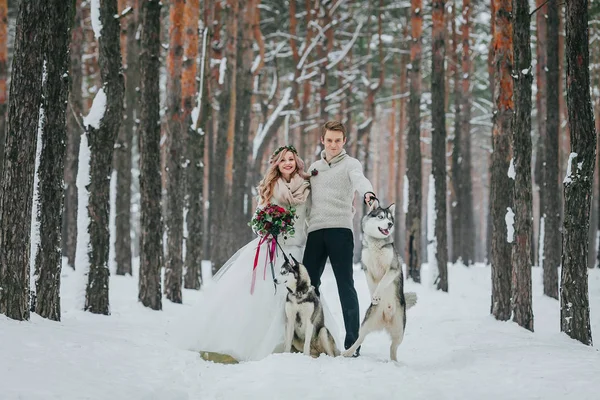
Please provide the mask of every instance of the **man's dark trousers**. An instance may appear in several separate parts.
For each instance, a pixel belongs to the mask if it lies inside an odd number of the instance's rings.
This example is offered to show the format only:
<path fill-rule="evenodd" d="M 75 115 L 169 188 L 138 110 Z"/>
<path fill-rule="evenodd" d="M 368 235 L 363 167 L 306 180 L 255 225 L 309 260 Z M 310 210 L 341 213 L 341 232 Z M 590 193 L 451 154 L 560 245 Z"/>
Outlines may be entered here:
<path fill-rule="evenodd" d="M 309 274 L 313 286 L 319 295 L 320 280 L 328 257 L 329 257 L 336 280 L 343 313 L 344 322 L 346 333 L 344 346 L 347 350 L 358 338 L 359 326 L 359 304 L 353 278 L 353 256 L 354 242 L 352 230 L 345 228 L 326 228 L 309 232 L 303 258 L 303 262 Z"/>

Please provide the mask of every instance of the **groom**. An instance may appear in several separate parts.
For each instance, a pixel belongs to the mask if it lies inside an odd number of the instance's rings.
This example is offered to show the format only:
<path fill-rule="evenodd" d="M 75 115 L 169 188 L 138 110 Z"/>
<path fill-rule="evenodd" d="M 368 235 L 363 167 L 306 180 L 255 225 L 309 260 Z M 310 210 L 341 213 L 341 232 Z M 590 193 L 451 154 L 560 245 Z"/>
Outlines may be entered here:
<path fill-rule="evenodd" d="M 311 187 L 311 203 L 308 219 L 308 236 L 303 261 L 314 287 L 319 295 L 320 278 L 329 257 L 336 280 L 343 313 L 346 334 L 344 346 L 348 348 L 358 339 L 359 325 L 359 305 L 353 279 L 353 256 L 354 242 L 352 229 L 354 212 L 353 203 L 355 191 L 359 193 L 368 205 L 375 196 L 371 183 L 363 174 L 361 162 L 348 155 L 344 149 L 346 141 L 346 130 L 343 124 L 337 121 L 329 121 L 321 129 L 321 141 L 325 149 L 321 154 L 321 159 L 313 163 L 309 168 Z M 358 349 L 354 356 L 360 355 Z"/>

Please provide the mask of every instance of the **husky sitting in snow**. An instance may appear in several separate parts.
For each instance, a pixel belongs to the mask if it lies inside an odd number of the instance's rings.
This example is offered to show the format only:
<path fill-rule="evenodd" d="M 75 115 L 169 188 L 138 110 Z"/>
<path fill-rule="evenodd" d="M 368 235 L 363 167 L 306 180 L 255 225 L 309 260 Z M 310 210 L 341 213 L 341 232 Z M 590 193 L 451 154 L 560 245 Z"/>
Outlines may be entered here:
<path fill-rule="evenodd" d="M 395 204 L 383 209 L 375 199 L 370 207 L 369 213 L 362 220 L 363 244 L 361 258 L 371 296 L 371 304 L 367 310 L 359 331 L 359 336 L 355 343 L 341 355 L 346 357 L 351 356 L 363 342 L 366 336 L 373 331 L 385 329 L 391 335 L 390 359 L 397 362 L 397 350 L 403 339 L 406 322 L 406 310 L 416 304 L 417 298 L 416 292 L 404 293 L 402 268 L 400 258 L 395 250 L 393 240 Z"/>
<path fill-rule="evenodd" d="M 318 356 L 324 353 L 330 356 L 339 356 L 339 351 L 336 346 L 334 338 L 325 326 L 323 308 L 319 298 L 311 284 L 307 269 L 291 256 L 292 260 L 286 260 L 280 271 L 281 277 L 279 282 L 285 284 L 288 291 L 285 304 L 286 324 L 284 352 L 291 352 L 292 346 L 298 351 L 302 351 L 306 355 Z"/>

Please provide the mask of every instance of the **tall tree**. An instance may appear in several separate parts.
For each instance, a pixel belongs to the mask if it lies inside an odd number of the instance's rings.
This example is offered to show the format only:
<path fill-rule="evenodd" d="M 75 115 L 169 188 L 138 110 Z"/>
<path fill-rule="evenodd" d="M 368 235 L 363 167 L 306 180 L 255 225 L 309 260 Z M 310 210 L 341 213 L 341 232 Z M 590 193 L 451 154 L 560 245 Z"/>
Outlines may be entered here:
<path fill-rule="evenodd" d="M 183 197 L 185 192 L 184 183 L 184 169 L 186 165 L 185 145 L 182 121 L 181 102 L 182 104 L 181 82 L 183 47 L 183 21 L 185 5 L 185 0 L 175 0 L 171 3 L 169 32 L 170 42 L 167 60 L 167 133 L 168 141 L 166 182 L 167 180 L 167 208 L 166 223 L 167 245 L 167 256 L 165 272 L 165 293 L 168 299 L 176 303 L 182 303 L 183 244 Z"/>
<path fill-rule="evenodd" d="M 83 51 L 83 8 L 80 0 L 76 0 L 75 10 L 75 20 L 71 35 L 70 58 L 70 84 L 67 111 L 67 129 L 66 150 L 64 172 L 64 210 L 62 224 L 62 248 L 63 256 L 67 258 L 67 264 L 75 270 L 75 264 L 77 237 L 78 196 L 77 173 L 79 166 L 79 151 L 81 139 L 84 129 L 80 121 L 83 110 L 83 95 L 82 91 L 83 77 L 82 59 Z"/>
<path fill-rule="evenodd" d="M 513 16 L 514 28 L 513 34 L 514 42 L 514 113 L 512 141 L 514 160 L 514 188 L 513 195 L 515 220 L 514 231 L 514 243 L 512 251 L 512 298 L 513 320 L 526 329 L 533 331 L 534 323 L 532 304 L 531 261 L 532 215 L 531 156 L 532 149 L 531 138 L 531 102 L 533 77 L 531 67 L 530 26 L 530 14 L 528 0 L 515 0 Z"/>
<path fill-rule="evenodd" d="M 568 162 L 564 186 L 565 206 L 560 301 L 561 319 L 561 330 L 574 339 L 591 346 L 592 340 L 589 311 L 587 257 L 589 243 L 587 239 L 596 153 L 596 135 L 590 95 L 588 17 L 588 0 L 566 2 L 565 26 L 566 30 L 567 90 L 568 122 L 571 141 L 571 152 Z"/>
<path fill-rule="evenodd" d="M 114 152 L 114 167 L 116 172 L 115 241 L 116 274 L 121 275 L 132 275 L 131 210 L 132 158 L 132 150 L 138 98 L 137 91 L 139 84 L 139 72 L 138 67 L 139 48 L 136 36 L 138 21 L 138 0 L 120 0 L 120 8 L 122 12 L 127 6 L 132 8 L 133 12 L 126 16 L 125 22 L 126 26 L 122 31 L 121 36 L 122 53 L 125 59 L 125 109 L 123 122 L 120 128 Z"/>
<path fill-rule="evenodd" d="M 99 25 L 94 28 L 99 44 L 99 61 L 102 87 L 97 93 L 88 118 L 87 134 L 90 146 L 90 179 L 89 190 L 90 194 L 88 209 L 90 220 L 88 229 L 90 236 L 89 258 L 90 265 L 84 310 L 99 314 L 109 315 L 109 278 L 110 272 L 108 267 L 109 251 L 109 203 L 110 179 L 114 147 L 122 119 L 123 108 L 124 81 L 122 72 L 121 55 L 119 38 L 120 32 L 120 20 L 114 17 L 118 13 L 117 0 L 102 0 L 99 7 Z"/>
<path fill-rule="evenodd" d="M 448 277 L 447 266 L 448 256 L 447 252 L 446 185 L 446 142 L 445 99 L 445 46 L 444 42 L 445 32 L 445 0 L 434 0 L 432 6 L 433 36 L 432 85 L 432 121 L 433 125 L 432 138 L 432 173 L 435 183 L 435 226 L 436 258 L 439 274 L 437 285 L 438 290 L 448 291 Z"/>
<path fill-rule="evenodd" d="M 511 216 L 512 181 L 508 174 L 512 152 L 510 142 L 512 114 L 514 109 L 512 72 L 513 62 L 513 41 L 511 17 L 512 11 L 511 0 L 494 0 L 492 21 L 494 34 L 493 39 L 494 57 L 493 61 L 494 69 L 494 105 L 492 139 L 493 152 L 492 156 L 490 193 L 492 221 L 491 263 L 492 271 L 492 283 L 491 312 L 497 320 L 508 320 L 511 315 L 511 246 L 509 242 L 508 229 L 506 219 Z"/>
<path fill-rule="evenodd" d="M 475 235 L 473 197 L 473 188 L 471 172 L 471 114 L 472 92 L 471 88 L 472 74 L 472 58 L 470 42 L 471 38 L 471 26 L 472 4 L 471 0 L 463 0 L 461 33 L 462 45 L 461 70 L 461 102 L 460 125 L 460 158 L 458 172 L 459 177 L 457 199 L 459 203 L 461 245 L 459 253 L 464 265 L 471 265 L 475 260 L 474 248 L 475 244 Z"/>
<path fill-rule="evenodd" d="M 34 181 L 39 109 L 41 101 L 45 38 L 45 26 L 48 20 L 46 5 L 39 2 L 21 2 L 18 10 L 10 89 L 8 119 L 4 165 L 0 182 L 0 288 L 0 313 L 17 320 L 28 320 L 30 316 L 29 298 L 30 282 L 30 224 L 25 221 L 31 221 L 33 188 Z"/>
<path fill-rule="evenodd" d="M 247 206 L 247 196 L 249 192 L 247 185 L 248 174 L 246 164 L 250 153 L 249 148 L 249 141 L 251 122 L 251 111 L 248 105 L 252 103 L 254 73 L 253 69 L 253 25 L 258 22 L 258 17 L 259 10 L 256 6 L 256 0 L 249 0 L 244 2 L 240 14 L 236 52 L 237 64 L 235 81 L 236 103 L 237 108 L 234 129 L 235 148 L 231 192 L 231 211 L 230 224 L 233 228 L 233 248 L 238 248 L 251 239 L 252 232 L 248 227 L 247 222 L 251 217 L 251 207 Z"/>
<path fill-rule="evenodd" d="M 141 94 L 139 140 L 140 164 L 141 226 L 141 232 L 139 286 L 138 298 L 144 306 L 157 310 L 162 310 L 161 267 L 163 259 L 162 230 L 157 228 L 162 226 L 161 217 L 160 130 L 160 91 L 159 87 L 160 73 L 160 30 L 161 0 L 142 0 L 142 27 L 140 65 L 141 73 Z"/>
<path fill-rule="evenodd" d="M 203 33 L 201 49 L 200 66 L 201 73 L 199 77 L 201 89 L 199 93 L 196 82 L 197 76 L 199 27 L 198 18 L 200 14 L 200 7 L 199 0 L 187 0 L 185 5 L 184 22 L 186 41 L 185 39 L 184 57 L 182 77 L 182 104 L 183 114 L 182 119 L 187 130 L 188 140 L 187 155 L 190 160 L 186 175 L 188 212 L 186 217 L 187 227 L 184 287 L 190 289 L 199 289 L 201 285 L 201 272 L 203 232 L 203 217 L 204 207 L 202 193 L 204 174 L 204 132 L 202 128 L 206 125 L 207 109 L 207 86 L 205 72 L 207 72 L 206 61 L 206 44 L 207 34 L 205 21 L 206 17 L 202 19 Z M 195 114 L 192 114 L 195 104 L 197 108 Z M 199 100 L 198 105 L 195 99 Z"/>
<path fill-rule="evenodd" d="M 547 24 L 546 63 L 547 61 L 545 76 L 546 85 L 545 89 L 546 99 L 546 131 L 543 137 L 544 143 L 544 160 L 545 166 L 542 177 L 543 181 L 541 207 L 544 220 L 543 229 L 543 257 L 539 262 L 543 262 L 543 280 L 544 294 L 558 300 L 558 268 L 561 262 L 561 233 L 560 229 L 561 211 L 561 200 L 557 193 L 559 193 L 559 148 L 560 118 L 559 99 L 560 87 L 559 52 L 559 3 L 553 0 L 546 5 L 548 12 Z"/>
<path fill-rule="evenodd" d="M 8 60 L 8 5 L 7 0 L 0 0 L 0 175 L 1 177 L 4 157 L 5 134 L 6 128 L 6 121 L 7 101 L 8 97 L 7 86 L 8 70 L 7 66 Z"/>
<path fill-rule="evenodd" d="M 232 170 L 233 162 L 229 160 L 233 154 L 234 138 L 236 118 L 235 114 L 237 110 L 236 104 L 237 100 L 236 94 L 238 25 L 240 17 L 239 9 L 243 9 L 245 2 L 229 0 L 220 14 L 225 22 L 226 29 L 224 41 L 224 56 L 221 60 L 221 67 L 218 74 L 219 87 L 216 96 L 219 106 L 219 110 L 226 110 L 216 114 L 217 119 L 214 144 L 213 156 L 210 163 L 211 175 L 210 179 L 211 191 L 210 204 L 223 204 L 219 207 L 212 207 L 210 212 L 211 248 L 210 256 L 213 263 L 213 270 L 218 270 L 232 254 L 231 250 L 234 246 L 232 238 L 233 232 L 231 215 L 235 213 L 228 211 L 233 209 L 231 191 Z"/>
<path fill-rule="evenodd" d="M 539 238 L 538 243 L 537 265 L 543 267 L 543 261 L 544 252 L 543 237 L 545 221 L 544 214 L 544 201 L 546 196 L 543 176 L 545 165 L 545 154 L 544 149 L 546 138 L 546 120 L 547 116 L 546 105 L 547 103 L 546 98 L 547 50 L 547 39 L 548 35 L 546 18 L 548 18 L 546 0 L 536 0 L 536 8 L 541 7 L 535 12 L 536 22 L 536 68 L 535 72 L 536 90 L 536 106 L 537 116 L 536 120 L 537 124 L 538 137 L 536 149 L 536 156 L 534 170 L 534 180 L 537 186 L 534 189 L 538 191 L 540 216 L 539 218 L 538 231 Z M 536 263 L 535 258 L 532 262 Z M 554 196 L 558 192 L 554 192 Z"/>
<path fill-rule="evenodd" d="M 462 204 L 460 201 L 459 196 L 461 189 L 461 176 L 460 165 L 463 159 L 462 152 L 462 143 L 461 139 L 462 131 L 462 119 L 461 115 L 462 101 L 462 72 L 460 66 L 458 45 L 459 37 L 457 30 L 457 23 L 459 20 L 456 16 L 456 11 L 458 0 L 453 0 L 452 9 L 450 19 L 450 37 L 452 38 L 451 55 L 449 65 L 449 71 L 453 72 L 454 116 L 454 128 L 452 144 L 451 169 L 450 205 L 451 228 L 452 241 L 451 262 L 455 263 L 460 259 L 463 246 L 462 243 L 463 238 L 461 229 L 462 229 L 461 213 Z M 462 20 L 464 25 L 466 20 Z"/>
<path fill-rule="evenodd" d="M 75 0 L 54 0 L 48 6 L 47 16 L 46 39 L 43 87 L 39 126 L 41 130 L 41 152 L 38 171 L 39 181 L 38 195 L 39 241 L 35 261 L 35 280 L 36 293 L 35 312 L 45 318 L 60 321 L 60 279 L 62 262 L 61 241 L 61 231 L 63 207 L 63 195 L 65 144 L 67 139 L 66 128 L 66 107 L 68 96 L 68 73 L 70 61 L 69 51 L 70 35 L 75 9 Z"/>
<path fill-rule="evenodd" d="M 421 279 L 420 271 L 421 261 L 421 206 L 422 198 L 421 187 L 422 183 L 421 170 L 420 125 L 421 77 L 421 57 L 422 29 L 423 21 L 422 12 L 423 0 L 411 0 L 411 54 L 409 74 L 410 89 L 408 109 L 409 128 L 407 141 L 408 145 L 406 163 L 406 172 L 408 183 L 408 210 L 406 218 L 407 240 L 406 250 L 407 254 L 406 260 L 408 267 L 408 277 L 420 283 Z"/>

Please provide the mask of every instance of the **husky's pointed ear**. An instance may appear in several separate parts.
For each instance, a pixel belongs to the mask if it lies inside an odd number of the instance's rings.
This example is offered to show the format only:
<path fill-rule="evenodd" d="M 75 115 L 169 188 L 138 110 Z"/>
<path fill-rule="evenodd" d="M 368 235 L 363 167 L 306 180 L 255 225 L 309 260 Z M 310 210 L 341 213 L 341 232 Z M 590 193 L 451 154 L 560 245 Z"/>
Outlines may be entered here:
<path fill-rule="evenodd" d="M 296 267 L 298 267 L 299 263 L 298 262 L 292 254 L 291 253 L 289 254 L 292 259 L 294 262 L 293 266 Z"/>
<path fill-rule="evenodd" d="M 392 204 L 388 207 L 389 212 L 393 215 L 395 215 L 395 205 L 394 203 Z"/>

